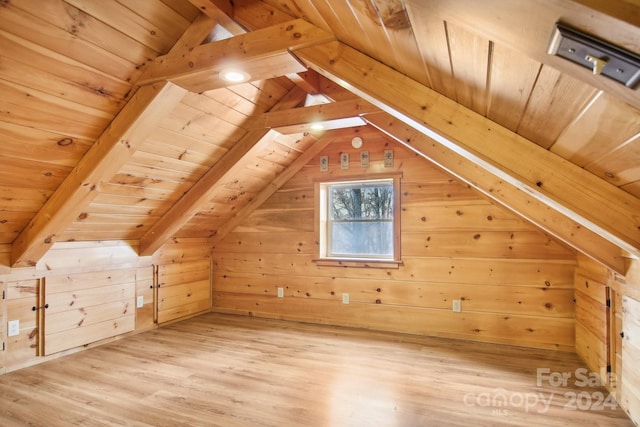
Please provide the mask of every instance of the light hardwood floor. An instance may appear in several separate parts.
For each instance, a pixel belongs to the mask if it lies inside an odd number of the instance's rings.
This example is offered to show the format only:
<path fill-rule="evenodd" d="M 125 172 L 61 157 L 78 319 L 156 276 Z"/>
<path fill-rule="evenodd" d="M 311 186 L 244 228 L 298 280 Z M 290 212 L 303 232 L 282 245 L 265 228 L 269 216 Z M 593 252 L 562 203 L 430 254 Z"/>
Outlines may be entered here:
<path fill-rule="evenodd" d="M 575 354 L 394 334 L 390 334 L 216 314 L 207 314 L 60 359 L 0 376 L 0 426 L 13 426 L 275 426 L 633 426 L 621 409 L 570 410 L 572 397 L 576 397 L 572 407 L 595 405 L 601 393 L 608 395 L 603 388 L 579 387 L 574 371 L 584 366 Z M 549 373 L 570 372 L 566 387 L 553 387 L 547 379 L 536 385 L 536 368 L 547 368 Z"/>

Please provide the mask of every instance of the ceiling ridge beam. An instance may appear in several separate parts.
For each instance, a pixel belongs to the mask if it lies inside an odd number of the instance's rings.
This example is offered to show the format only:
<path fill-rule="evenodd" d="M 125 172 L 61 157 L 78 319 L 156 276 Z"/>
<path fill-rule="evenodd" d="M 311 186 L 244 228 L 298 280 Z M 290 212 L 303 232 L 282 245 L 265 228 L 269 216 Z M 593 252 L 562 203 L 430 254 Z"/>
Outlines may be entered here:
<path fill-rule="evenodd" d="M 541 226 L 551 234 L 564 241 L 563 232 L 554 222 L 564 216 L 575 222 L 578 228 L 585 228 L 633 256 L 640 257 L 640 200 L 583 169 L 461 105 L 344 44 L 334 41 L 297 50 L 296 55 L 309 67 L 377 106 L 394 117 L 432 139 L 437 143 L 480 166 L 486 171 L 509 183 L 528 195 L 532 208 L 520 207 L 517 211 L 525 217 L 530 217 L 533 206 L 544 209 L 546 215 L 540 218 Z M 571 237 L 571 245 L 588 255 L 591 245 L 587 238 L 576 235 Z M 501 203 L 508 206 L 509 200 L 497 200 Z M 486 188 L 485 194 L 491 194 L 491 188 Z M 619 264 L 614 270 L 620 271 Z"/>
<path fill-rule="evenodd" d="M 337 135 L 330 131 L 318 138 L 316 142 L 308 148 L 262 190 L 244 206 L 239 210 L 220 227 L 210 241 L 212 247 L 222 240 L 259 207 L 272 195 L 291 179 L 294 175 L 310 162 L 313 158 L 319 154 L 332 142 L 336 139 Z M 304 136 L 303 139 L 316 139 L 316 136 L 310 134 Z"/>
<path fill-rule="evenodd" d="M 142 87 L 136 92 L 43 206 L 13 242 L 12 259 L 11 263 L 13 267 L 33 266 L 52 246 L 60 232 L 66 229 L 88 206 L 98 194 L 101 181 L 109 179 L 125 164 L 159 124 L 186 95 L 186 90 L 167 82 Z"/>
<path fill-rule="evenodd" d="M 216 184 L 235 168 L 242 166 L 251 159 L 270 141 L 269 135 L 270 129 L 264 127 L 251 130 L 241 139 L 215 164 L 157 221 L 151 227 L 140 239 L 139 252 L 141 257 L 151 255 L 159 249 L 164 243 L 172 238 L 197 212 L 203 205 L 209 202 Z M 295 85 L 271 110 L 289 109 L 298 105 L 304 100 L 307 93 Z"/>

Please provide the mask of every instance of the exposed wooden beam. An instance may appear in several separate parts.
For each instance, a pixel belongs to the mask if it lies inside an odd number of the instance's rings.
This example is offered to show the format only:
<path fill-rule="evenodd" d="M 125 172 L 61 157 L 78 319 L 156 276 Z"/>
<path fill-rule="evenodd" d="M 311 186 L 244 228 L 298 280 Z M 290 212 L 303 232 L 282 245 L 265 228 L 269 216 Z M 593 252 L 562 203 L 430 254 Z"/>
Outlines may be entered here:
<path fill-rule="evenodd" d="M 265 113 L 252 125 L 256 128 L 272 128 L 283 134 L 301 133 L 313 131 L 312 125 L 321 125 L 324 130 L 366 125 L 366 122 L 359 117 L 364 114 L 381 111 L 379 108 L 360 98 L 306 107 L 300 107 L 287 110 L 274 111 Z"/>
<path fill-rule="evenodd" d="M 193 22 L 182 35 L 167 54 L 167 56 L 179 56 L 199 45 L 209 37 L 214 29 L 217 22 L 209 16 L 200 14 Z"/>
<path fill-rule="evenodd" d="M 189 2 L 197 8 L 203 13 L 207 15 L 211 16 L 215 18 L 221 12 L 226 14 L 229 16 L 233 16 L 233 2 L 230 0 L 189 0 Z"/>
<path fill-rule="evenodd" d="M 514 212 L 578 251 L 589 253 L 591 257 L 615 271 L 624 271 L 624 260 L 618 247 L 561 213 L 551 209 L 541 201 L 535 199 L 512 183 L 499 177 L 453 150 L 384 112 L 370 115 L 365 118 L 369 123 L 399 142 L 481 192 L 491 199 Z M 575 242 L 581 242 L 580 248 L 576 246 Z"/>
<path fill-rule="evenodd" d="M 211 239 L 211 247 L 219 242 L 243 221 L 286 183 L 300 170 L 306 165 L 335 139 L 336 134 L 330 131 L 325 133 L 312 145 L 307 149 L 247 204 L 238 211 L 219 228 Z M 316 139 L 315 135 L 307 135 L 304 138 Z"/>
<path fill-rule="evenodd" d="M 177 201 L 143 236 L 140 241 L 140 256 L 146 256 L 151 255 L 156 251 L 193 217 L 201 206 L 210 201 L 216 184 L 235 168 L 241 167 L 247 162 L 253 160 L 255 154 L 261 151 L 263 147 L 271 141 L 277 134 L 267 128 L 261 127 L 250 131 L 239 141 Z M 288 109 L 294 107 L 302 102 L 306 94 L 302 89 L 295 87 L 271 110 Z"/>
<path fill-rule="evenodd" d="M 197 8 L 205 15 L 211 18 L 218 23 L 233 35 L 238 35 L 246 32 L 244 28 L 239 25 L 234 19 L 232 19 L 234 11 L 233 2 L 226 0 L 189 0 L 191 4 Z"/>
<path fill-rule="evenodd" d="M 237 143 L 199 180 L 147 231 L 140 241 L 140 256 L 148 256 L 154 253 L 195 215 L 202 206 L 211 200 L 213 191 L 217 183 L 222 180 L 235 168 L 244 167 L 247 162 L 274 140 L 277 134 L 267 129 L 257 129 L 249 132 Z"/>
<path fill-rule="evenodd" d="M 539 219 L 551 234 L 562 239 L 563 233 L 555 223 L 559 214 L 566 217 L 625 251 L 637 256 L 640 252 L 640 200 L 550 152 L 382 64 L 339 42 L 330 42 L 298 50 L 296 54 L 305 64 L 370 102 L 415 129 L 528 195 L 531 208 L 519 207 L 518 211 L 525 217 L 534 217 L 532 210 L 543 205 L 547 214 Z M 577 234 L 572 237 L 572 245 L 589 255 L 591 244 L 585 234 Z"/>
<path fill-rule="evenodd" d="M 138 84 L 146 84 L 158 81 L 168 80 L 193 92 L 199 92 L 227 86 L 231 84 L 220 77 L 220 71 L 230 67 L 239 68 L 250 75 L 250 80 L 261 80 L 306 71 L 305 67 L 290 54 L 290 50 L 335 39 L 333 35 L 317 28 L 303 20 L 299 19 L 227 39 L 198 46 L 179 55 L 167 55 L 159 57 L 150 65 L 140 79 Z"/>
<path fill-rule="evenodd" d="M 54 193 L 16 239 L 13 244 L 12 259 L 12 267 L 34 266 L 56 240 L 56 236 L 77 218 L 97 195 L 100 183 L 111 178 L 131 157 L 136 150 L 182 99 L 186 93 L 184 89 L 167 82 L 141 87 L 133 96 Z"/>

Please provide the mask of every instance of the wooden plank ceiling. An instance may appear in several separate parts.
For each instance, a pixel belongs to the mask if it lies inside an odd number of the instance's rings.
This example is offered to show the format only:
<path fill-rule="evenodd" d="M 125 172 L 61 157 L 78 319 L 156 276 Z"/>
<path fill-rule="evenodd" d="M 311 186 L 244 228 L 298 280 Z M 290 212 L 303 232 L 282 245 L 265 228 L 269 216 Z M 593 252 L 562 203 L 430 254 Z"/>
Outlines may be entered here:
<path fill-rule="evenodd" d="M 622 254 L 640 256 L 640 97 L 638 93 L 545 53 L 554 23 L 559 20 L 640 53 L 640 9 L 623 0 L 605 2 L 554 0 L 511 1 L 379 0 L 268 0 L 260 1 L 172 0 L 13 0 L 0 4 L 0 247 L 14 266 L 32 265 L 57 241 L 88 240 L 139 240 L 142 256 L 151 254 L 170 238 L 221 236 L 329 142 L 352 138 L 356 134 L 400 140 L 425 156 L 566 243 L 620 272 Z M 231 85 L 220 80 L 219 71 L 230 62 L 241 63 L 254 77 L 251 82 Z M 309 123 L 323 119 L 332 131 L 310 133 Z M 305 107 L 309 95 L 324 95 L 330 102 Z M 428 151 L 434 140 L 443 146 L 439 153 Z"/>

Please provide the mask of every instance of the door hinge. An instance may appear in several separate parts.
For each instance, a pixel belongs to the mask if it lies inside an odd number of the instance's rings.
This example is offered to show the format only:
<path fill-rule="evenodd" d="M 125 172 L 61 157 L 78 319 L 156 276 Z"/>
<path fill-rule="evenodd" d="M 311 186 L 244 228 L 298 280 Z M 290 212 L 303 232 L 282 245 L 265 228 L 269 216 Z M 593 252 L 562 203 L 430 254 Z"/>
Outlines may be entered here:
<path fill-rule="evenodd" d="M 611 307 L 611 300 L 609 299 L 606 300 L 606 305 L 607 307 Z"/>
<path fill-rule="evenodd" d="M 2 342 L 2 351 L 5 351 L 5 342 Z"/>
<path fill-rule="evenodd" d="M 3 289 L 2 294 L 2 298 L 4 301 L 5 297 L 5 292 Z"/>
<path fill-rule="evenodd" d="M 612 371 L 612 367 L 609 363 L 609 365 L 607 365 L 606 370 L 607 368 L 607 373 L 611 373 Z"/>

